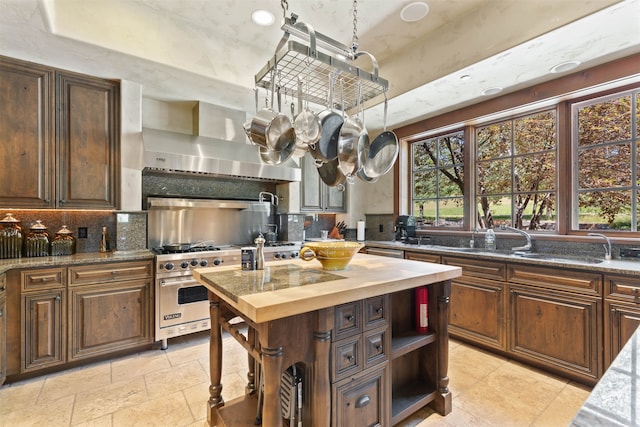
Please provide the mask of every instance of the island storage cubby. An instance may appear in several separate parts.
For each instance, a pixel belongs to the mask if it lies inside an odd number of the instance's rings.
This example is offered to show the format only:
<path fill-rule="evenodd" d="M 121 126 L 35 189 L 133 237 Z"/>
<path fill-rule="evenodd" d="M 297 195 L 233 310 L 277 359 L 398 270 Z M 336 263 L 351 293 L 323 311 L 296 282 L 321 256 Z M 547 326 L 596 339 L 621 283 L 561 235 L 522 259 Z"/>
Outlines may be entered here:
<path fill-rule="evenodd" d="M 438 322 L 434 314 L 438 312 L 437 298 L 431 286 L 428 286 L 429 294 L 428 304 L 429 324 L 429 331 L 425 334 L 416 332 L 415 321 L 415 289 L 405 290 L 391 294 L 391 332 L 392 340 L 391 363 L 391 424 L 394 425 L 411 414 L 434 401 L 439 395 L 437 391 L 437 380 L 438 358 L 436 326 Z"/>

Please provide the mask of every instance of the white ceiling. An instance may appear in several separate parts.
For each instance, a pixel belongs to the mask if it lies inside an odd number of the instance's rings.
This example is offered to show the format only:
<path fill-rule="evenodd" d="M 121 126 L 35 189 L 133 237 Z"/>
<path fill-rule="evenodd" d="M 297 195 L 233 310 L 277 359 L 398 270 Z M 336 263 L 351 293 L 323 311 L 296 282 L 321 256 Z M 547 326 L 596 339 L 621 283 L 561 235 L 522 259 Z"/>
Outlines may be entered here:
<path fill-rule="evenodd" d="M 640 52 L 640 0 L 426 0 L 430 8 L 428 15 L 420 22 L 406 23 L 399 18 L 400 10 L 413 0 L 359 0 L 357 4 L 357 26 L 360 50 L 370 51 L 379 61 L 381 77 L 390 81 L 388 126 L 397 127 L 488 98 L 480 94 L 484 88 L 500 86 L 505 93 L 558 77 L 548 72 L 551 67 L 564 61 L 577 60 L 583 62 L 578 70 Z M 254 75 L 267 63 L 283 33 L 280 27 L 283 14 L 280 0 L 0 0 L 0 54 L 109 78 L 130 80 L 142 84 L 144 96 L 164 100 L 199 100 L 252 112 L 254 108 Z M 287 16 L 294 13 L 321 33 L 347 45 L 351 45 L 353 30 L 353 2 L 346 0 L 288 0 Z M 368 105 L 365 118 L 369 131 L 382 128 L 381 98 Z M 276 23 L 267 29 L 251 23 L 250 12 L 260 8 L 271 10 L 276 15 Z M 369 70 L 371 63 L 364 57 L 356 65 Z M 468 81 L 459 79 L 464 74 L 471 76 Z"/>

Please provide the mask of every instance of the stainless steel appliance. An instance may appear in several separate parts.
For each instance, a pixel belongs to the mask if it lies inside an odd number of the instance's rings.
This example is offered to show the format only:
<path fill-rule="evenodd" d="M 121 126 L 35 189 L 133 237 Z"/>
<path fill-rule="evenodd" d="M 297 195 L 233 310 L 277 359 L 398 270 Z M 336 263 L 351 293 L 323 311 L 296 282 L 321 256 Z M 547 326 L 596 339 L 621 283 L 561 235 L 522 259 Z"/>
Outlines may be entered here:
<path fill-rule="evenodd" d="M 193 269 L 198 268 L 241 264 L 241 247 L 251 245 L 257 234 L 263 232 L 272 221 L 270 202 L 235 201 L 149 198 L 148 246 L 156 253 L 155 262 L 155 339 L 162 342 L 162 348 L 167 349 L 169 338 L 209 329 L 210 325 L 207 289 L 193 278 Z M 285 260 L 299 257 L 301 244 L 297 242 L 273 242 L 264 247 L 265 261 Z"/>

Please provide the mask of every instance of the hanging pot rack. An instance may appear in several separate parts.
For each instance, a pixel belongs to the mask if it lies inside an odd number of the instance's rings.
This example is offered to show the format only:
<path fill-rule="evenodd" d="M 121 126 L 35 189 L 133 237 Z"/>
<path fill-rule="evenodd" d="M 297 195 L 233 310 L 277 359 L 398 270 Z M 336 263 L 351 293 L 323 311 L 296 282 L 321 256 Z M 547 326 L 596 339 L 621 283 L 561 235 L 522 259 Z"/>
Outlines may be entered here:
<path fill-rule="evenodd" d="M 285 15 L 282 27 L 284 34 L 277 47 L 275 53 L 255 76 L 255 87 L 271 90 L 275 83 L 283 93 L 297 96 L 299 76 L 308 74 L 308 86 L 304 95 L 309 102 L 326 107 L 331 84 L 339 79 L 344 85 L 344 106 L 334 102 L 333 108 L 349 110 L 357 106 L 358 86 L 360 86 L 361 104 L 385 93 L 389 85 L 388 81 L 378 75 L 378 64 L 373 56 L 365 51 L 355 52 L 357 48 L 354 43 L 353 49 L 314 30 L 308 25 L 298 19 L 297 15 L 292 13 L 288 19 Z M 370 57 L 373 67 L 371 72 L 358 67 L 349 62 L 364 54 Z M 290 34 L 303 40 L 301 41 L 289 40 Z M 327 51 L 328 53 L 321 51 L 318 47 Z M 276 82 L 271 81 L 275 78 Z"/>

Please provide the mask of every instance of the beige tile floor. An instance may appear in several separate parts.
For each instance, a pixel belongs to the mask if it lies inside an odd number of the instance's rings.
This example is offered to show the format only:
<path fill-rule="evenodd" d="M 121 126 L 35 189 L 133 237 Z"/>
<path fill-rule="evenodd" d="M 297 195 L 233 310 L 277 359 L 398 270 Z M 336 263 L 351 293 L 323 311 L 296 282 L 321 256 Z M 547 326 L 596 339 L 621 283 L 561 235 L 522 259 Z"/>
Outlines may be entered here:
<path fill-rule="evenodd" d="M 0 390 L 0 426 L 45 426 L 49 427 L 66 426 L 118 427 L 145 426 L 163 427 L 184 426 L 206 426 L 205 403 L 208 397 L 208 334 L 200 333 L 170 340 L 168 350 L 152 350 L 126 357 L 3 386 Z M 401 427 L 428 426 L 506 426 L 567 426 L 590 392 L 589 388 L 451 340 L 449 372 L 453 403 L 453 412 L 444 418 L 425 408 L 401 423 Z M 231 337 L 225 336 L 225 352 L 223 362 L 223 395 L 227 401 L 243 394 L 246 381 L 246 353 Z"/>

